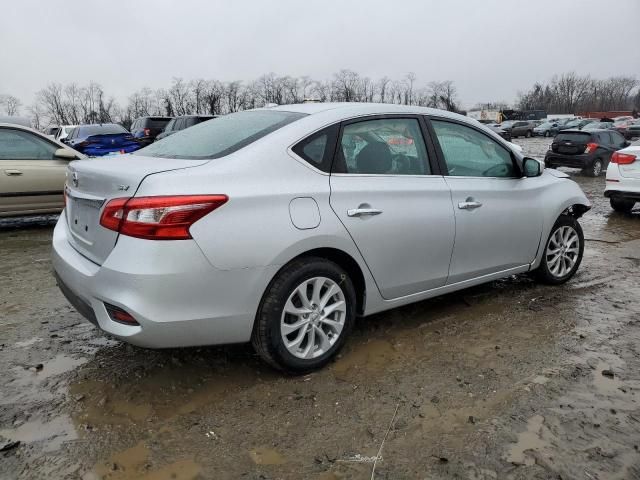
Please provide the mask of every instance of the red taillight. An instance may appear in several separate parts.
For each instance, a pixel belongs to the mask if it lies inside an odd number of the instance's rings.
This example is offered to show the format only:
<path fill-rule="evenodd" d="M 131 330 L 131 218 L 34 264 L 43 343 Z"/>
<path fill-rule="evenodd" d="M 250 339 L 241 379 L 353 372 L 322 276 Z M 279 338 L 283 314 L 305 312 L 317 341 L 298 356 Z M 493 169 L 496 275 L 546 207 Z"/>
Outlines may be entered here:
<path fill-rule="evenodd" d="M 613 163 L 622 164 L 631 164 L 635 162 L 637 158 L 635 155 L 622 153 L 618 152 L 614 152 L 611 158 L 611 162 Z"/>
<path fill-rule="evenodd" d="M 145 136 L 149 136 L 151 134 L 151 130 L 148 128 L 144 128 L 144 130 L 143 131 Z"/>
<path fill-rule="evenodd" d="M 103 227 L 116 231 L 124 235 L 145 239 L 166 240 L 188 239 L 192 238 L 189 232 L 191 225 L 204 216 L 227 202 L 229 198 L 225 195 L 186 195 L 184 196 L 170 196 L 119 198 L 109 201 L 102 212 L 100 223 Z"/>
<path fill-rule="evenodd" d="M 591 153 L 595 151 L 599 146 L 597 143 L 588 143 L 586 148 L 585 153 Z"/>

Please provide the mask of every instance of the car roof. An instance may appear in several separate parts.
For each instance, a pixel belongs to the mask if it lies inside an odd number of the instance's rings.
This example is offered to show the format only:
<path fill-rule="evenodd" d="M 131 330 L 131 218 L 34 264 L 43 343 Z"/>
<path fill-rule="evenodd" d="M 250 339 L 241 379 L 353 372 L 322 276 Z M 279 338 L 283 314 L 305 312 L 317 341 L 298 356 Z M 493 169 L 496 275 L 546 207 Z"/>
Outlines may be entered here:
<path fill-rule="evenodd" d="M 265 108 L 269 110 L 303 113 L 312 115 L 323 112 L 331 111 L 338 116 L 353 116 L 377 114 L 426 114 L 459 119 L 464 119 L 465 121 L 474 120 L 465 116 L 451 112 L 426 107 L 378 103 L 369 103 L 347 102 L 337 103 L 330 102 L 326 103 L 315 103 L 293 104 Z"/>

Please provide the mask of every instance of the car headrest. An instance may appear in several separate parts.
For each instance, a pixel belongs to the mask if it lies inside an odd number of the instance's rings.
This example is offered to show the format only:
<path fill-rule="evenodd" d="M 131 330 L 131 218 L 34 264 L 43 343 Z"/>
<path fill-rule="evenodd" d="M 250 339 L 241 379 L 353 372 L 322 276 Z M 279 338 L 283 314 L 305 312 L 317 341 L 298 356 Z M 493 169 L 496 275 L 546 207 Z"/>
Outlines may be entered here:
<path fill-rule="evenodd" d="M 372 142 L 365 146 L 358 154 L 356 158 L 356 167 L 359 173 L 383 174 L 389 172 L 392 167 L 392 157 L 391 152 L 387 144 L 383 142 Z"/>

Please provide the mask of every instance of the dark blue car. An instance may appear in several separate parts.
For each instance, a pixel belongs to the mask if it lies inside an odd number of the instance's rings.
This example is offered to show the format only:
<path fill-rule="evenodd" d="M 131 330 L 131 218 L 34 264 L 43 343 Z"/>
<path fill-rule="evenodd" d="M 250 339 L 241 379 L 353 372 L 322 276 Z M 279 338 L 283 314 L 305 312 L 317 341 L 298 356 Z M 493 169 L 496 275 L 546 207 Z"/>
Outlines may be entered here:
<path fill-rule="evenodd" d="M 65 141 L 66 144 L 88 156 L 102 156 L 112 154 L 129 153 L 141 148 L 140 143 L 135 140 L 132 134 L 119 124 L 93 124 L 91 125 L 80 125 L 74 128 Z"/>

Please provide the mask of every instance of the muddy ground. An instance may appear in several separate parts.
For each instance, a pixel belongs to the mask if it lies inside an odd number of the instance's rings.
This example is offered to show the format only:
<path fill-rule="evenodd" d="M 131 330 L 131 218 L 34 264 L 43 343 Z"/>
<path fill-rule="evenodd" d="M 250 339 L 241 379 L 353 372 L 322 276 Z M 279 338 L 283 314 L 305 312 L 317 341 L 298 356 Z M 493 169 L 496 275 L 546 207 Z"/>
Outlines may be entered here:
<path fill-rule="evenodd" d="M 630 215 L 615 214 L 602 196 L 605 178 L 591 179 L 569 170 L 595 206 L 582 220 L 587 240 L 583 265 L 574 280 L 562 287 L 538 286 L 526 276 L 517 276 L 361 320 L 339 359 L 320 372 L 297 378 L 285 377 L 262 364 L 247 346 L 154 351 L 133 347 L 106 337 L 67 305 L 50 274 L 50 244 L 54 218 L 2 221 L 0 236 L 0 450 L 0 479 L 76 478 L 90 479 L 303 479 L 368 479 L 375 465 L 376 479 L 640 479 L 640 208 Z M 518 140 L 529 154 L 543 156 L 548 140 Z"/>

